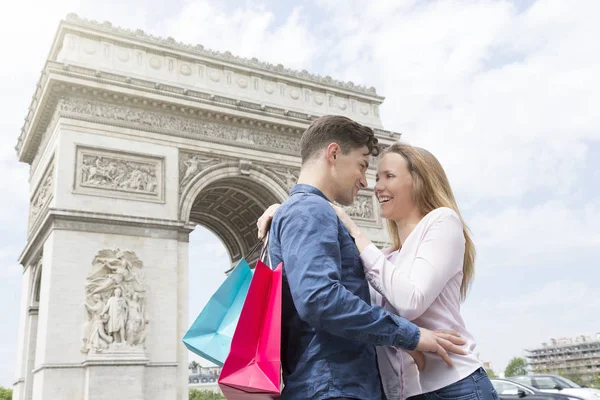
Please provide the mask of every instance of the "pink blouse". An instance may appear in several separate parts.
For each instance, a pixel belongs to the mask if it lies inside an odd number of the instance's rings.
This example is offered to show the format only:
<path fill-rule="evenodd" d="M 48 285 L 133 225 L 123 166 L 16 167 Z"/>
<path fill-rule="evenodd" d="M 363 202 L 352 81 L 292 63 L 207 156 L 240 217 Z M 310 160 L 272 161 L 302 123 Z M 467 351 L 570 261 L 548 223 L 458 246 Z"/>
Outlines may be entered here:
<path fill-rule="evenodd" d="M 383 252 L 371 243 L 361 254 L 367 278 L 370 284 L 373 304 L 378 304 L 390 311 L 413 322 L 417 325 L 430 330 L 451 329 L 461 334 L 467 341 L 468 355 L 449 354 L 455 366 L 450 367 L 436 354 L 425 354 L 425 369 L 420 374 L 412 357 L 403 351 L 392 347 L 381 347 L 377 348 L 379 365 L 385 393 L 389 400 L 404 399 L 412 396 L 437 390 L 465 378 L 480 367 L 481 363 L 474 354 L 475 340 L 467 330 L 465 323 L 460 314 L 460 292 L 465 244 L 462 224 L 458 216 L 452 209 L 443 207 L 432 211 L 421 220 L 410 234 L 399 251 Z"/>

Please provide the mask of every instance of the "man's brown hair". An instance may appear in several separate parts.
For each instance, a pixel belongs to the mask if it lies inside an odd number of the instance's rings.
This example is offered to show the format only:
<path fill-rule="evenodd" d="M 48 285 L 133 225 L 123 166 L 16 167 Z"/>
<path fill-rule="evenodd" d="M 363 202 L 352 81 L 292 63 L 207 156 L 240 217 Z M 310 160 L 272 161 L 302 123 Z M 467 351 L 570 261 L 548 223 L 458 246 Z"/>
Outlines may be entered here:
<path fill-rule="evenodd" d="M 344 154 L 361 147 L 367 146 L 370 154 L 376 157 L 379 153 L 378 139 L 376 138 L 372 129 L 362 125 L 346 117 L 334 115 L 327 115 L 319 118 L 312 122 L 302 136 L 300 143 L 302 164 L 314 157 L 319 151 L 327 147 L 330 143 L 334 142 L 338 144 Z"/>

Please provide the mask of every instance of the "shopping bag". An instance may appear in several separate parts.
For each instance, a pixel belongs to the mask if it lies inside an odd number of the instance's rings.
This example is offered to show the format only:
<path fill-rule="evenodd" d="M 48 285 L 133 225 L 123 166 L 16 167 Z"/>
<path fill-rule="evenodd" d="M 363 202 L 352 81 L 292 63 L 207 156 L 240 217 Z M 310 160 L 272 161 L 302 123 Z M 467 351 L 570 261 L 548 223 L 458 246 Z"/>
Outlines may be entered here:
<path fill-rule="evenodd" d="M 281 263 L 273 270 L 263 262 L 261 257 L 257 263 L 247 296 L 232 340 L 230 351 L 223 366 L 218 382 L 221 390 L 228 400 L 271 399 L 279 397 L 281 392 L 281 356 L 280 352 L 281 338 L 281 297 L 283 264 Z"/>
<path fill-rule="evenodd" d="M 204 308 L 184 336 L 182 340 L 186 347 L 194 353 L 222 367 L 229 351 L 231 342 L 252 278 L 253 272 L 245 258 L 242 258 L 229 274 L 223 283 L 212 296 Z M 256 246 L 246 255 L 250 257 L 262 242 L 258 242 Z"/>

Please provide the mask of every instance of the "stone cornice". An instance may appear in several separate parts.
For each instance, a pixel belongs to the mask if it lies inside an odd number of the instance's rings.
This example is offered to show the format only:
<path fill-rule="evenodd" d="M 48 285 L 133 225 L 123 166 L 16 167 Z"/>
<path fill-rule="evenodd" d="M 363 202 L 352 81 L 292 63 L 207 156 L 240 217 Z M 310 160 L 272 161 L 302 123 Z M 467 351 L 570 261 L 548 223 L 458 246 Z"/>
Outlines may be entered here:
<path fill-rule="evenodd" d="M 121 75 L 96 71 L 81 67 L 74 67 L 54 62 L 48 62 L 38 84 L 24 125 L 16 147 L 20 161 L 32 163 L 44 133 L 51 129 L 50 120 L 57 120 L 55 110 L 56 104 L 61 96 L 70 96 L 77 94 L 101 98 L 105 101 L 120 101 L 135 105 L 178 113 L 182 115 L 207 117 L 230 123 L 262 127 L 282 134 L 299 136 L 307 125 L 316 117 L 308 114 L 304 114 L 233 99 L 169 85 L 163 85 L 146 80 L 134 79 Z M 375 128 L 376 134 L 385 145 L 400 139 L 400 134 Z M 158 95 L 166 100 L 155 100 L 149 97 Z M 195 104 L 182 106 L 182 102 Z"/>
<path fill-rule="evenodd" d="M 97 232 L 138 236 L 156 237 L 157 232 L 161 230 L 170 238 L 186 242 L 186 236 L 195 228 L 195 224 L 182 221 L 121 215 L 104 213 L 79 211 L 55 208 L 49 208 L 45 215 L 34 227 L 26 245 L 19 258 L 19 262 L 25 267 L 29 265 L 31 260 L 38 254 L 47 237 L 53 230 L 62 229 L 90 232 Z"/>
<path fill-rule="evenodd" d="M 225 62 L 239 66 L 301 80 L 348 91 L 368 95 L 383 101 L 384 97 L 378 96 L 375 87 L 367 87 L 349 82 L 338 81 L 328 76 L 323 76 L 312 74 L 305 70 L 301 71 L 285 68 L 282 64 L 275 65 L 260 61 L 256 58 L 248 59 L 233 55 L 229 51 L 221 52 L 206 49 L 201 45 L 192 45 L 179 42 L 170 37 L 166 39 L 148 34 L 139 29 L 132 30 L 114 26 L 108 21 L 102 22 L 84 19 L 75 14 L 69 14 L 65 20 L 60 23 L 64 26 L 72 26 L 84 28 L 102 33 L 115 35 L 140 42 L 174 50 L 182 51 L 199 56 L 207 57 L 216 61 Z"/>

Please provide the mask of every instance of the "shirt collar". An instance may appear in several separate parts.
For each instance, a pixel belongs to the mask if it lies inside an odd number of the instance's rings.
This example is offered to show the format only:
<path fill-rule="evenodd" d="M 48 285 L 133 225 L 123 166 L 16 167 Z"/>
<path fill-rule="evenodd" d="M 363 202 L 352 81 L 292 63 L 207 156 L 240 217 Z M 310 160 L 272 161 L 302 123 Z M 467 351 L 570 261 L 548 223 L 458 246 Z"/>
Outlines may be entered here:
<path fill-rule="evenodd" d="M 298 193 L 308 193 L 317 195 L 323 198 L 329 202 L 331 201 L 325 196 L 325 194 L 315 187 L 311 185 L 305 184 L 297 184 L 292 187 L 292 188 L 290 192 L 290 196 L 291 196 Z"/>

